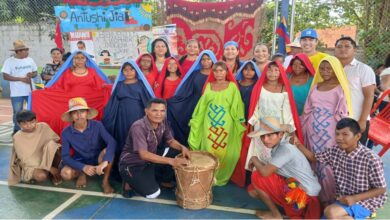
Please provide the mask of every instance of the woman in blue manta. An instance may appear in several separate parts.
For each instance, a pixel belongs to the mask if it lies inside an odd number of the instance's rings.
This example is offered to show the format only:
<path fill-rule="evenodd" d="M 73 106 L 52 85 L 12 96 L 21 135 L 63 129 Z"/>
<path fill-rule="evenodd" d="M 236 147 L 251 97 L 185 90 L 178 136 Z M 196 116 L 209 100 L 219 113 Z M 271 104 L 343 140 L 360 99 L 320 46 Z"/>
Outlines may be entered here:
<path fill-rule="evenodd" d="M 174 95 L 171 99 L 167 100 L 168 105 L 167 112 L 167 117 L 170 122 L 172 128 L 174 132 L 175 139 L 186 146 L 188 146 L 187 141 L 190 130 L 188 125 L 191 118 L 193 112 L 201 96 L 204 85 L 211 70 L 213 64 L 217 61 L 215 56 L 213 52 L 209 50 L 203 50 L 200 54 L 179 85 L 176 90 Z"/>
<path fill-rule="evenodd" d="M 110 99 L 104 110 L 102 122 L 110 134 L 114 137 L 117 142 L 116 156 L 119 156 L 125 143 L 131 125 L 137 120 L 141 118 L 145 115 L 144 110 L 148 101 L 154 97 L 153 90 L 142 72 L 137 65 L 135 61 L 129 60 L 124 63 L 121 68 L 119 74 L 113 87 Z"/>
<path fill-rule="evenodd" d="M 243 103 L 244 101 L 245 111 L 245 119 L 248 120 L 248 112 L 251 94 L 254 86 L 255 84 L 259 78 L 261 73 L 257 66 L 254 62 L 249 60 L 249 61 L 244 62 L 240 69 L 237 71 L 236 80 L 238 83 Z"/>

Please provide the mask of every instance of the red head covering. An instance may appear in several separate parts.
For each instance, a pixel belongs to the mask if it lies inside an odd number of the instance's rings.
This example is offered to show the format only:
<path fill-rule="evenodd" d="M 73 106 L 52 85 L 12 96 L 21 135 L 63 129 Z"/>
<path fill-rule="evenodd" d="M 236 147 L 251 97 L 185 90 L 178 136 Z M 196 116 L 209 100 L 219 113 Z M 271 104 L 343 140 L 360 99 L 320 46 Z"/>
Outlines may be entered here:
<path fill-rule="evenodd" d="M 157 67 L 155 63 L 154 59 L 152 55 L 147 53 L 144 53 L 139 56 L 136 61 L 137 64 L 141 70 L 142 72 L 141 65 L 141 61 L 142 57 L 147 56 L 151 58 L 151 62 L 152 64 L 149 74 L 145 76 L 150 85 L 151 85 L 152 89 L 154 88 L 154 85 L 158 76 L 158 72 Z"/>
<path fill-rule="evenodd" d="M 310 75 L 313 76 L 315 75 L 315 70 L 312 64 L 307 55 L 302 53 L 299 53 L 295 55 L 291 60 L 288 67 L 287 66 L 286 72 L 290 74 L 293 73 L 292 67 L 294 59 L 298 59 L 303 62 L 303 64 L 306 68 Z"/>
<path fill-rule="evenodd" d="M 179 62 L 176 58 L 172 57 L 168 57 L 165 61 L 161 72 L 158 76 L 156 83 L 155 82 L 154 92 L 156 96 L 156 97 L 161 98 L 163 97 L 164 85 L 164 83 L 168 73 L 167 72 L 168 65 L 170 60 L 175 60 L 176 63 L 178 67 L 178 71 L 179 71 L 181 75 L 179 76 L 180 80 L 178 80 L 177 85 L 176 87 L 178 86 L 180 82 L 183 77 L 183 72 Z M 177 88 L 175 88 L 173 91 L 173 94 L 176 89 Z"/>
<path fill-rule="evenodd" d="M 226 63 L 222 61 L 219 61 L 215 63 L 214 62 L 213 66 L 219 63 L 225 63 L 225 64 L 227 68 L 227 72 L 226 79 L 227 81 L 235 83 L 238 89 L 239 88 L 234 76 L 230 69 L 227 67 Z M 202 93 L 204 92 L 206 87 L 208 84 L 209 83 L 217 81 L 214 75 L 213 68 L 212 68 L 204 85 Z"/>
<path fill-rule="evenodd" d="M 278 62 L 271 62 L 264 68 L 263 73 L 260 78 L 256 83 L 253 89 L 251 97 L 249 109 L 249 113 L 248 118 L 252 117 L 253 114 L 258 101 L 260 96 L 261 90 L 263 86 L 267 80 L 266 74 L 271 63 L 272 64 L 276 64 L 278 68 L 280 73 L 279 82 L 283 84 L 288 94 L 291 110 L 296 130 L 297 135 L 300 141 L 303 143 L 303 137 L 298 114 L 290 85 L 286 74 L 282 65 Z"/>
<path fill-rule="evenodd" d="M 252 91 L 250 101 L 248 119 L 251 118 L 254 112 L 260 96 L 262 87 L 267 80 L 266 74 L 270 64 L 276 64 L 278 68 L 280 73 L 279 82 L 283 84 L 288 94 L 289 101 L 298 139 L 303 143 L 303 136 L 298 114 L 292 92 L 287 76 L 282 65 L 278 62 L 270 62 L 263 70 L 259 80 L 256 83 Z M 238 185 L 242 187 L 245 185 L 245 164 L 247 157 L 249 147 L 250 143 L 250 139 L 247 135 L 250 129 L 250 125 L 248 125 L 243 137 L 240 158 L 236 166 L 236 168 L 232 176 L 231 180 Z"/>

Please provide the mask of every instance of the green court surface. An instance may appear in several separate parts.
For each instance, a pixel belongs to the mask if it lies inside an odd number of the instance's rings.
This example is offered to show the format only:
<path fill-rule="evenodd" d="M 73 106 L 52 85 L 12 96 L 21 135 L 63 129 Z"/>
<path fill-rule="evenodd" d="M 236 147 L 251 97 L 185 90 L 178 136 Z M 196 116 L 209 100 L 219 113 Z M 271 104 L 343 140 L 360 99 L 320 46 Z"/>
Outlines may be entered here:
<path fill-rule="evenodd" d="M 74 187 L 74 182 L 64 182 L 58 187 L 53 186 L 49 181 L 41 185 L 23 184 L 19 184 L 15 186 L 8 186 L 7 181 L 8 167 L 12 144 L 10 140 L 10 133 L 12 128 L 11 123 L 0 125 L 0 193 L 1 197 L 0 204 L 0 218 L 23 219 L 103 219 L 111 218 L 120 219 L 135 218 L 140 219 L 151 218 L 158 219 L 162 218 L 177 219 L 253 219 L 257 217 L 254 215 L 255 209 L 263 209 L 266 207 L 262 203 L 249 197 L 245 189 L 239 188 L 232 184 L 229 184 L 223 187 L 213 187 L 214 202 L 207 209 L 199 210 L 185 210 L 176 205 L 174 190 L 163 190 L 159 198 L 152 200 L 137 196 L 129 199 L 123 198 L 120 194 L 120 183 L 116 182 L 113 185 L 117 193 L 109 195 L 105 195 L 101 192 L 100 181 L 98 177 L 87 179 L 89 180 L 87 188 L 81 190 Z M 377 217 L 379 219 L 390 218 L 390 203 L 387 203 L 385 207 L 379 210 Z M 385 166 L 385 171 L 388 184 L 390 175 L 390 154 L 388 153 L 383 158 Z"/>

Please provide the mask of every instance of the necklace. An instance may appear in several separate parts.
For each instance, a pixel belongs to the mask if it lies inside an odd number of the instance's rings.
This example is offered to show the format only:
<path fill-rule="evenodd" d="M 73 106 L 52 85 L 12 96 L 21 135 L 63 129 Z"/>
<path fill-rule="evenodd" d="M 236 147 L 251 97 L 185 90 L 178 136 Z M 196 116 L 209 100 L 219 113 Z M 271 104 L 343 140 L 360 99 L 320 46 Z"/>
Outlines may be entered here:
<path fill-rule="evenodd" d="M 85 75 L 87 73 L 88 69 L 86 67 L 84 71 L 80 73 L 79 71 L 78 73 L 76 69 L 74 69 L 73 73 L 75 73 L 77 75 Z"/>

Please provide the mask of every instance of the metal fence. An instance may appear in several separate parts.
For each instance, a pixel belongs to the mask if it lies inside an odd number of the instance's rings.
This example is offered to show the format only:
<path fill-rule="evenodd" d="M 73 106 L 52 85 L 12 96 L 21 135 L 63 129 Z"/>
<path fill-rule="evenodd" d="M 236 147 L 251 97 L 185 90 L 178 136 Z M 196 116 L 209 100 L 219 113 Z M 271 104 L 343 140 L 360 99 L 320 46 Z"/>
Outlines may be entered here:
<path fill-rule="evenodd" d="M 358 57 L 362 57 L 363 61 L 374 67 L 379 64 L 384 62 L 385 57 L 390 51 L 390 12 L 390 1 L 386 0 L 371 0 L 362 5 L 363 9 L 361 9 L 362 14 L 353 25 L 357 25 L 358 29 L 358 35 L 357 39 L 360 46 L 360 51 L 364 52 Z M 49 33 L 54 35 L 54 25 L 55 21 L 54 10 L 54 6 L 61 4 L 62 0 L 0 0 L 0 25 L 16 24 L 25 25 L 27 26 L 32 23 L 41 23 L 53 26 L 53 33 Z M 149 0 L 143 2 L 150 2 L 153 6 L 153 25 L 161 25 L 166 24 L 165 6 L 166 6 L 165 0 Z M 348 7 L 356 7 L 353 4 L 346 1 L 346 5 L 345 10 L 348 10 Z M 199 2 L 214 1 L 212 0 L 196 0 Z M 355 3 L 360 1 L 350 1 Z M 213 0 L 216 1 L 225 1 L 223 0 Z"/>

